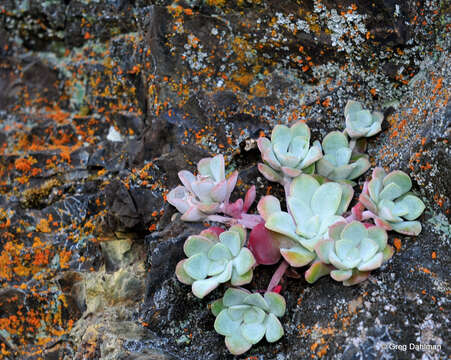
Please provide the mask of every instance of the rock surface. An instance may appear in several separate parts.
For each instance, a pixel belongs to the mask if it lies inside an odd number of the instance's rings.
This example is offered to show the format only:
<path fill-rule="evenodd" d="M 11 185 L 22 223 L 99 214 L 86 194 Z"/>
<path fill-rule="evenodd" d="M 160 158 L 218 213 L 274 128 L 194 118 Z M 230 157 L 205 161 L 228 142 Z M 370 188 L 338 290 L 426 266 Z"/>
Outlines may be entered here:
<path fill-rule="evenodd" d="M 200 158 L 222 152 L 226 157 L 228 171 L 239 170 L 241 180 L 234 196 L 242 195 L 248 186 L 256 184 L 258 197 L 270 192 L 282 199 L 283 189 L 265 180 L 255 167 L 260 159 L 255 140 L 263 133 L 268 135 L 275 124 L 305 119 L 317 140 L 330 131 L 344 127 L 343 106 L 352 98 L 386 114 L 382 133 L 367 142 L 372 164 L 405 171 L 414 179 L 414 190 L 426 203 L 422 233 L 416 238 L 390 234 L 389 242 L 397 247 L 394 257 L 364 283 L 348 289 L 326 277 L 311 286 L 302 279 L 286 278 L 282 291 L 287 301 L 287 311 L 282 320 L 286 334 L 277 344 L 260 343 L 240 358 L 259 359 L 446 359 L 450 354 L 449 346 L 450 170 L 450 71 L 449 4 L 441 1 L 323 1 L 211 0 L 175 1 L 5 0 L 0 3 L 0 316 L 0 359 L 230 359 L 222 337 L 214 332 L 209 303 L 224 294 L 224 285 L 201 301 L 174 277 L 175 264 L 183 257 L 182 244 L 188 235 L 200 232 L 204 225 L 182 223 L 164 197 L 178 182 L 177 171 L 193 168 Z M 249 288 L 265 289 L 275 267 L 261 267 Z M 390 345 L 411 344 L 441 345 L 441 351 L 390 349 Z"/>

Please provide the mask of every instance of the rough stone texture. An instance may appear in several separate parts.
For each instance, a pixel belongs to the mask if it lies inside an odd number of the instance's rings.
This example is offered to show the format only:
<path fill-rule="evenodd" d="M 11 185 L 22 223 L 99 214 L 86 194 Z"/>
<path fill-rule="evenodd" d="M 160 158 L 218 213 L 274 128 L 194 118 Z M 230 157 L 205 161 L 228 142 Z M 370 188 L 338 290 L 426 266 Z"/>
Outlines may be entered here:
<path fill-rule="evenodd" d="M 311 126 L 313 137 L 320 140 L 328 131 L 344 128 L 343 109 L 348 99 L 355 99 L 386 114 L 382 133 L 367 142 L 372 164 L 407 171 L 414 180 L 414 190 L 428 206 L 420 219 L 424 230 L 416 239 L 390 233 L 389 242 L 398 247 L 394 258 L 362 284 L 348 289 L 325 277 L 313 286 L 293 277 L 284 280 L 282 292 L 287 300 L 287 311 L 282 320 L 286 335 L 272 346 L 262 341 L 244 356 L 261 359 L 303 359 L 319 357 L 337 359 L 440 359 L 448 357 L 450 198 L 450 107 L 448 103 L 450 81 L 449 4 L 445 1 L 327 1 L 207 0 L 181 1 L 5 0 L 0 3 L 0 264 L 0 359 L 230 359 L 221 337 L 215 333 L 208 303 L 223 295 L 224 285 L 203 300 L 197 300 L 173 275 L 175 264 L 181 259 L 184 238 L 201 230 L 204 224 L 185 224 L 173 217 L 175 211 L 165 200 L 165 193 L 178 184 L 177 171 L 193 168 L 200 158 L 221 152 L 226 155 L 228 171 L 239 170 L 241 180 L 233 196 L 240 197 L 248 186 L 256 184 L 258 196 L 270 193 L 282 199 L 283 189 L 266 181 L 257 171 L 259 156 L 255 140 L 277 124 L 303 119 Z M 441 344 L 441 352 L 405 351 L 384 348 L 389 344 Z M 261 267 L 249 288 L 265 289 L 275 267 Z"/>

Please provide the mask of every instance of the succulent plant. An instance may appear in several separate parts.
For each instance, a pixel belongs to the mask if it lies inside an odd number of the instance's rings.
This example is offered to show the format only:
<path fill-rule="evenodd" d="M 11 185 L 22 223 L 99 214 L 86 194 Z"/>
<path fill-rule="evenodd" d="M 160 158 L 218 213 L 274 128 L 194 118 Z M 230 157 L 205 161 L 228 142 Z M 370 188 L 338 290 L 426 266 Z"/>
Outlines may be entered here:
<path fill-rule="evenodd" d="M 421 231 L 421 223 L 418 221 L 413 221 L 421 215 L 425 208 L 424 202 L 410 192 L 412 185 L 410 177 L 405 173 L 401 171 L 393 171 L 388 174 L 381 168 L 374 168 L 371 180 L 366 182 L 358 201 L 363 204 L 369 211 L 363 212 L 364 218 L 373 218 L 376 224 L 388 230 L 393 230 L 400 233 L 408 235 L 418 235 Z"/>
<path fill-rule="evenodd" d="M 278 125 L 274 127 L 271 136 L 271 141 L 265 137 L 258 138 L 258 146 L 264 162 L 258 165 L 260 172 L 270 181 L 283 183 L 283 177 L 293 178 L 303 173 L 312 173 L 314 169 L 314 163 L 322 157 L 321 147 L 318 142 L 310 146 L 310 128 L 304 123 L 299 121 L 290 128 L 284 125 Z"/>
<path fill-rule="evenodd" d="M 341 132 L 337 131 L 330 132 L 323 140 L 322 145 L 324 155 L 316 164 L 318 174 L 334 181 L 347 180 L 352 180 L 358 177 L 368 170 L 370 166 L 367 155 L 361 154 L 353 154 L 353 152 L 349 145 L 347 137 Z"/>
<path fill-rule="evenodd" d="M 265 221 L 265 227 L 273 232 L 283 235 L 284 239 L 288 238 L 291 242 L 280 240 L 281 246 L 280 251 L 285 260 L 292 266 L 303 266 L 315 259 L 314 249 L 316 245 L 327 233 L 329 226 L 344 219 L 341 215 L 345 212 L 353 196 L 353 190 L 350 185 L 332 182 L 328 182 L 321 185 L 313 176 L 302 174 L 294 179 L 291 183 L 287 203 L 289 212 L 281 211 L 280 203 L 274 196 L 267 196 L 261 199 L 258 205 L 258 209 Z"/>
<path fill-rule="evenodd" d="M 374 112 L 372 113 L 368 110 L 363 109 L 361 103 L 353 100 L 349 100 L 346 105 L 344 112 L 346 121 L 346 132 L 350 137 L 354 139 L 364 137 L 370 137 L 376 134 L 381 131 L 381 124 L 384 117 L 382 113 L 378 112 Z"/>
<path fill-rule="evenodd" d="M 220 233 L 218 237 L 217 232 L 206 230 L 199 235 L 195 235 L 188 237 L 184 244 L 184 252 L 188 258 L 182 260 L 177 264 L 176 271 L 176 275 L 179 281 L 188 285 L 192 285 L 192 292 L 197 298 L 202 298 L 215 289 L 220 283 L 224 283 L 230 280 L 232 285 L 237 286 L 247 284 L 252 280 L 253 272 L 253 267 L 256 263 L 255 259 L 251 251 L 244 246 L 246 239 L 246 230 L 241 225 L 234 225 L 227 231 Z"/>
<path fill-rule="evenodd" d="M 264 336 L 269 343 L 278 341 L 284 334 L 283 328 L 278 318 L 284 315 L 286 307 L 285 299 L 281 295 L 274 292 L 267 292 L 263 296 L 257 293 L 251 293 L 244 289 L 229 288 L 225 293 L 223 298 L 218 300 L 212 304 L 212 311 L 216 318 L 214 325 L 215 330 L 220 334 L 225 336 L 225 343 L 228 349 L 232 354 L 237 355 L 242 354 L 250 349 L 252 345 L 258 343 Z"/>
<path fill-rule="evenodd" d="M 206 219 L 210 215 L 224 210 L 224 204 L 228 204 L 230 195 L 234 188 L 237 180 L 238 173 L 234 172 L 227 180 L 225 177 L 225 170 L 224 159 L 222 155 L 218 155 L 212 158 L 205 158 L 200 160 L 197 167 L 198 171 L 197 177 L 187 170 L 182 170 L 177 174 L 184 186 L 179 186 L 169 192 L 167 199 L 170 204 L 176 207 L 179 212 L 183 214 L 181 219 L 185 221 L 198 221 Z"/>
<path fill-rule="evenodd" d="M 388 260 L 393 255 L 393 248 L 387 244 L 387 234 L 385 230 L 377 226 L 371 226 L 367 228 L 364 224 L 358 221 L 353 221 L 349 223 L 345 222 L 338 222 L 329 228 L 329 239 L 321 240 L 316 246 L 316 251 L 321 261 L 326 264 L 332 264 L 336 269 L 329 273 L 334 280 L 339 281 L 348 286 L 353 285 L 364 280 L 368 277 L 370 271 L 380 267 L 384 261 Z"/>

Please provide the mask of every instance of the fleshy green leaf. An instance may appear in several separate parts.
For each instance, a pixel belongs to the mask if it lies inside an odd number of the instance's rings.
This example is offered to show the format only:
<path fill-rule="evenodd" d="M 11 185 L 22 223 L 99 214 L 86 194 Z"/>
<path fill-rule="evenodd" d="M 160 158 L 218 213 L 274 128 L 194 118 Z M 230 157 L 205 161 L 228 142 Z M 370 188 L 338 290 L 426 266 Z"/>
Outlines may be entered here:
<path fill-rule="evenodd" d="M 196 280 L 192 285 L 192 291 L 195 296 L 201 299 L 205 297 L 206 295 L 212 291 L 218 286 L 219 286 L 219 283 L 215 277 L 211 277 L 213 278 L 209 278 L 202 280 Z"/>
<path fill-rule="evenodd" d="M 242 337 L 241 332 L 239 334 L 235 334 L 232 336 L 227 336 L 225 339 L 225 343 L 227 348 L 230 352 L 231 354 L 236 355 L 240 355 L 244 353 L 250 349 L 252 345 L 252 344 L 245 340 L 243 336 Z"/>
<path fill-rule="evenodd" d="M 340 215 L 341 215 L 345 212 L 346 212 L 354 194 L 354 191 L 351 185 L 347 184 L 341 183 L 342 193 L 340 203 L 335 213 L 335 214 Z"/>
<path fill-rule="evenodd" d="M 300 246 L 296 246 L 289 249 L 285 249 L 283 248 L 280 250 L 283 257 L 291 266 L 296 267 L 300 267 L 304 266 L 308 264 L 315 258 L 315 254 Z"/>
<path fill-rule="evenodd" d="M 304 137 L 308 139 L 309 142 L 310 138 L 310 130 L 308 126 L 303 122 L 301 121 L 299 121 L 293 125 L 290 129 L 292 138 L 294 138 L 298 136 L 300 136 Z"/>
<path fill-rule="evenodd" d="M 238 274 L 238 275 L 242 275 L 247 272 L 254 266 L 256 262 L 254 257 L 250 250 L 246 248 L 242 248 L 240 251 L 239 255 L 233 260 L 235 268 Z"/>
<path fill-rule="evenodd" d="M 176 267 L 175 273 L 178 280 L 182 283 L 187 285 L 191 285 L 194 281 L 194 279 L 189 276 L 184 269 L 183 265 L 186 261 L 188 259 L 186 259 L 179 261 Z"/>
<path fill-rule="evenodd" d="M 273 214 L 281 211 L 280 202 L 277 198 L 271 195 L 266 196 L 262 197 L 257 206 L 258 213 L 264 218 L 265 222 L 269 217 L 269 216 Z"/>
<path fill-rule="evenodd" d="M 197 166 L 198 170 L 198 171 L 201 175 L 206 176 L 213 178 L 213 175 L 211 171 L 210 164 L 212 158 L 204 158 L 199 161 Z"/>
<path fill-rule="evenodd" d="M 225 269 L 226 263 L 227 265 L 227 260 L 223 259 L 225 260 L 219 261 L 211 261 L 210 264 L 208 272 L 208 276 L 218 275 L 218 274 L 222 273 Z"/>
<path fill-rule="evenodd" d="M 263 324 L 259 323 L 252 323 L 250 324 L 245 324 L 241 325 L 241 333 L 244 339 L 252 344 L 256 344 L 257 343 L 262 339 L 265 334 L 266 328 Z"/>
<path fill-rule="evenodd" d="M 351 180 L 355 179 L 360 176 L 364 173 L 369 169 L 371 165 L 367 157 L 361 157 L 352 163 L 353 167 L 353 169 L 349 175 L 348 174 L 347 179 Z"/>
<path fill-rule="evenodd" d="M 335 281 L 339 281 L 339 282 L 350 279 L 353 273 L 352 270 L 334 270 L 332 271 L 331 271 L 330 275 Z"/>
<path fill-rule="evenodd" d="M 251 306 L 249 305 L 236 305 L 228 308 L 229 315 L 233 320 L 238 321 L 242 321 L 245 313 L 250 309 L 251 309 Z"/>
<path fill-rule="evenodd" d="M 216 300 L 212 303 L 211 304 L 211 308 L 212 314 L 216 317 L 224 308 L 225 310 L 225 306 L 223 305 L 222 298 Z"/>
<path fill-rule="evenodd" d="M 244 314 L 243 318 L 245 323 L 249 324 L 252 323 L 261 323 L 265 319 L 266 313 L 261 309 L 257 307 L 253 306 L 251 306 Z"/>
<path fill-rule="evenodd" d="M 244 299 L 250 294 L 246 289 L 246 291 L 242 289 L 228 288 L 225 292 L 223 298 L 223 304 L 228 307 L 234 306 L 235 305 L 239 305 L 243 304 Z"/>
<path fill-rule="evenodd" d="M 312 197 L 315 192 L 320 186 L 317 180 L 310 175 L 302 174 L 294 179 L 291 183 L 290 188 L 290 197 L 294 198 L 306 204 L 310 204 Z"/>
<path fill-rule="evenodd" d="M 347 140 L 345 135 L 342 133 L 338 131 L 332 131 L 323 139 L 322 146 L 326 154 L 334 152 L 339 149 L 348 147 L 348 140 Z"/>
<path fill-rule="evenodd" d="M 387 233 L 384 229 L 376 226 L 375 226 L 368 228 L 368 237 L 377 243 L 379 248 L 379 251 L 381 251 L 386 247 L 388 238 Z"/>
<path fill-rule="evenodd" d="M 216 243 L 208 252 L 208 258 L 212 261 L 226 260 L 227 261 L 231 260 L 232 256 L 230 251 L 225 245 L 221 243 Z"/>
<path fill-rule="evenodd" d="M 382 265 L 383 259 L 383 255 L 382 253 L 378 253 L 365 262 L 361 263 L 358 267 L 359 270 L 362 271 L 370 271 L 380 267 Z"/>
<path fill-rule="evenodd" d="M 341 235 L 343 231 L 347 224 L 345 221 L 341 221 L 343 222 L 337 222 L 330 226 L 328 230 L 329 230 L 329 235 L 330 239 L 336 240 L 340 240 L 341 239 Z"/>
<path fill-rule="evenodd" d="M 368 236 L 368 232 L 364 225 L 361 223 L 357 221 L 353 221 L 346 226 L 345 227 L 342 232 L 341 237 L 343 239 L 347 239 L 351 240 L 353 245 L 357 245 L 360 241 Z"/>
<path fill-rule="evenodd" d="M 306 272 L 305 274 L 305 278 L 307 282 L 311 284 L 315 282 L 320 278 L 324 276 L 329 274 L 331 271 L 330 267 L 320 261 L 315 261 L 309 268 Z"/>
<path fill-rule="evenodd" d="M 219 182 L 225 179 L 225 167 L 223 155 L 218 155 L 214 157 L 213 157 L 210 162 L 209 164 L 211 173 L 216 182 Z"/>
<path fill-rule="evenodd" d="M 393 183 L 397 185 L 401 192 L 401 194 L 403 194 L 407 192 L 411 189 L 412 185 L 412 183 L 410 177 L 405 173 L 403 171 L 397 170 L 398 171 L 393 171 L 386 176 L 383 180 L 383 182 L 384 188 Z"/>
<path fill-rule="evenodd" d="M 234 257 L 237 256 L 241 248 L 241 241 L 239 233 L 238 233 L 234 231 L 228 231 L 221 233 L 219 236 L 220 242 L 226 246 L 230 251 Z"/>
<path fill-rule="evenodd" d="M 253 270 L 251 269 L 247 272 L 241 275 L 239 275 L 237 271 L 234 269 L 232 272 L 231 280 L 231 284 L 234 286 L 241 286 L 250 283 L 252 280 L 253 274 Z"/>
<path fill-rule="evenodd" d="M 285 153 L 286 152 L 291 141 L 291 132 L 289 128 L 287 126 L 283 125 L 276 125 L 273 130 L 271 136 L 271 142 L 273 146 L 274 150 L 277 147 L 281 153 Z"/>
<path fill-rule="evenodd" d="M 232 336 L 237 333 L 239 334 L 240 332 L 240 321 L 234 321 L 230 316 L 226 308 L 218 314 L 214 323 L 214 327 L 216 332 L 222 335 L 227 336 Z"/>
<path fill-rule="evenodd" d="M 390 223 L 392 229 L 399 233 L 407 235 L 417 236 L 421 231 L 422 229 L 421 223 L 417 221 L 403 221 L 405 222 L 395 223 Z"/>
<path fill-rule="evenodd" d="M 296 227 L 292 217 L 288 213 L 284 212 L 277 212 L 279 213 L 274 213 L 266 220 L 265 227 L 270 230 L 280 233 L 289 237 L 296 241 L 300 238 L 296 233 Z"/>
<path fill-rule="evenodd" d="M 293 216 L 297 226 L 298 226 L 304 223 L 314 215 L 311 209 L 309 204 L 304 202 L 298 198 L 294 196 L 289 196 L 287 200 L 287 204 L 291 214 Z"/>
<path fill-rule="evenodd" d="M 393 200 L 401 196 L 401 195 L 405 193 L 403 192 L 401 187 L 399 187 L 396 183 L 392 182 L 385 186 L 379 195 L 379 199 L 381 200 L 385 199 L 386 200 Z"/>
<path fill-rule="evenodd" d="M 317 189 L 313 195 L 311 202 L 311 207 L 314 213 L 322 217 L 335 214 L 340 204 L 342 193 L 342 189 L 340 185 L 336 183 L 331 182 L 322 185 Z"/>
<path fill-rule="evenodd" d="M 369 238 L 364 238 L 360 243 L 360 256 L 362 261 L 365 262 L 372 258 L 378 251 L 379 250 L 379 246 L 376 242 Z"/>
<path fill-rule="evenodd" d="M 421 200 L 416 196 L 411 194 L 407 194 L 400 199 L 401 200 L 396 201 L 396 204 L 405 206 L 407 208 L 408 212 L 407 214 L 402 216 L 407 220 L 414 220 L 420 216 L 423 212 L 425 208 L 425 205 L 422 200 Z"/>
<path fill-rule="evenodd" d="M 259 294 L 258 293 L 254 293 L 249 295 L 242 301 L 246 304 L 253 305 L 258 307 L 266 311 L 269 311 L 269 308 L 266 302 L 263 297 Z"/>
<path fill-rule="evenodd" d="M 268 181 L 277 182 L 279 183 L 282 182 L 282 177 L 278 172 L 274 170 L 269 166 L 263 163 L 259 163 L 258 165 L 258 169 L 260 172 Z"/>
<path fill-rule="evenodd" d="M 234 225 L 230 227 L 229 231 L 234 231 L 238 233 L 239 234 L 241 247 L 245 245 L 244 244 L 246 240 L 247 232 L 245 228 L 241 225 Z"/>
<path fill-rule="evenodd" d="M 267 292 L 264 294 L 264 298 L 269 307 L 270 312 L 279 317 L 283 316 L 285 312 L 286 308 L 286 304 L 285 300 L 280 294 L 273 292 Z"/>
<path fill-rule="evenodd" d="M 283 336 L 284 332 L 283 328 L 280 322 L 274 314 L 269 314 L 266 319 L 266 331 L 265 336 L 267 341 L 271 343 L 277 341 Z"/>
<path fill-rule="evenodd" d="M 323 240 L 319 241 L 315 248 L 315 250 L 318 255 L 320 259 L 323 263 L 328 264 L 330 263 L 329 258 L 329 254 L 333 251 L 334 247 L 334 241 L 325 239 L 327 240 Z"/>
<path fill-rule="evenodd" d="M 199 253 L 192 256 L 186 260 L 183 265 L 185 272 L 192 278 L 197 280 L 204 279 L 208 274 L 209 267 L 210 265 L 210 261 L 205 253 Z"/>

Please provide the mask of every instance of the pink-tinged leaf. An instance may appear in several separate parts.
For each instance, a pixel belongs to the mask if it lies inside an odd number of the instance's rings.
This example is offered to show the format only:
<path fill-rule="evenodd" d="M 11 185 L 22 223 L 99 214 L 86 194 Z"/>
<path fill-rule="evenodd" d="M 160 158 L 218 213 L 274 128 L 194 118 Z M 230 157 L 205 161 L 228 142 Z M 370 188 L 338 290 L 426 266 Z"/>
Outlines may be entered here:
<path fill-rule="evenodd" d="M 263 163 L 259 163 L 258 165 L 258 169 L 263 176 L 268 180 L 273 182 L 277 182 L 282 183 L 282 177 L 279 173 L 269 166 Z"/>
<path fill-rule="evenodd" d="M 367 229 L 371 227 L 374 227 L 374 225 L 370 223 L 363 223 L 363 224 L 365 227 Z"/>
<path fill-rule="evenodd" d="M 372 173 L 372 178 L 379 178 L 383 179 L 386 175 L 386 173 L 384 169 L 380 167 L 377 167 L 376 169 L 375 167 Z"/>
<path fill-rule="evenodd" d="M 369 277 L 370 272 L 369 271 L 367 272 L 359 272 L 347 280 L 343 281 L 343 285 L 346 286 L 352 286 L 364 281 Z"/>
<path fill-rule="evenodd" d="M 281 167 L 282 171 L 285 175 L 289 177 L 294 178 L 298 176 L 302 173 L 302 171 L 298 169 L 287 167 Z"/>
<path fill-rule="evenodd" d="M 229 202 L 231 193 L 232 193 L 235 187 L 238 177 L 238 171 L 234 171 L 231 175 L 227 180 L 227 191 L 224 202 L 226 204 Z"/>
<path fill-rule="evenodd" d="M 195 180 L 196 182 L 196 178 L 190 171 L 184 170 L 183 170 L 178 173 L 179 178 L 185 187 L 191 192 L 193 192 L 191 185 Z"/>
<path fill-rule="evenodd" d="M 224 209 L 224 214 L 225 214 L 237 219 L 241 218 L 241 215 L 243 211 L 243 201 L 242 199 L 238 199 L 233 203 L 227 203 Z"/>
<path fill-rule="evenodd" d="M 260 223 L 253 228 L 250 234 L 249 238 L 249 242 L 248 246 L 255 258 L 259 264 L 267 265 L 271 265 L 277 263 L 280 259 L 281 256 L 277 242 L 272 236 L 270 231 L 265 228 L 264 223 Z"/>
<path fill-rule="evenodd" d="M 205 232 L 209 232 L 213 233 L 217 236 L 219 237 L 220 234 L 225 231 L 225 230 L 219 227 L 213 226 L 212 226 L 207 229 L 202 232 L 203 233 L 205 231 Z"/>
<path fill-rule="evenodd" d="M 386 230 L 392 230 L 392 226 L 387 222 L 378 217 L 375 217 L 374 220 L 375 224 L 380 227 Z"/>
<path fill-rule="evenodd" d="M 362 219 L 362 214 L 365 208 L 364 205 L 359 202 L 353 208 L 352 206 L 351 212 L 355 219 L 356 220 L 361 221 Z"/>
<path fill-rule="evenodd" d="M 418 236 L 422 229 L 421 224 L 419 221 L 402 221 L 404 222 L 397 223 L 393 223 L 392 225 L 392 229 L 397 232 L 405 235 Z"/>
<path fill-rule="evenodd" d="M 260 215 L 266 220 L 274 213 L 282 211 L 281 210 L 280 201 L 275 197 L 271 195 L 268 195 L 261 198 L 257 205 L 257 209 Z"/>
<path fill-rule="evenodd" d="M 184 269 L 183 266 L 187 259 L 182 259 L 184 260 L 179 261 L 176 266 L 176 270 L 175 273 L 178 280 L 182 283 L 187 285 L 191 285 L 195 280 L 188 275 Z"/>
<path fill-rule="evenodd" d="M 280 285 L 278 285 L 274 287 L 272 291 L 273 292 L 279 294 L 280 294 L 281 290 L 282 290 L 282 286 Z"/>
<path fill-rule="evenodd" d="M 181 220 L 189 222 L 194 222 L 204 220 L 207 216 L 207 215 L 201 212 L 196 206 L 192 206 L 182 215 Z"/>
<path fill-rule="evenodd" d="M 256 189 L 255 185 L 251 186 L 246 193 L 244 201 L 243 210 L 244 213 L 247 213 L 248 209 L 250 208 L 252 204 L 255 200 L 256 196 Z"/>
<path fill-rule="evenodd" d="M 214 214 L 219 210 L 220 204 L 218 203 L 211 203 L 207 204 L 203 203 L 200 203 L 196 205 L 198 209 L 199 210 L 203 213 L 208 214 Z"/>
<path fill-rule="evenodd" d="M 320 261 L 323 263 L 328 264 L 330 263 L 329 259 L 329 255 L 330 253 L 333 249 L 334 241 L 329 239 L 323 239 L 316 244 L 315 249 Z"/>
<path fill-rule="evenodd" d="M 224 200 L 227 194 L 227 181 L 228 180 L 224 179 L 213 187 L 210 192 L 210 196 L 216 201 L 222 203 Z"/>
<path fill-rule="evenodd" d="M 367 195 L 369 195 L 369 190 L 368 185 L 369 187 L 369 181 L 365 181 L 364 186 L 363 184 L 362 192 L 360 193 Z"/>
<path fill-rule="evenodd" d="M 190 205 L 189 201 L 187 199 L 187 192 L 185 187 L 183 186 L 177 186 L 176 188 L 171 190 L 167 196 L 167 201 L 172 205 L 177 208 L 178 211 L 183 214 L 184 213 L 189 209 Z"/>
<path fill-rule="evenodd" d="M 359 197 L 359 202 L 369 210 L 374 213 L 378 212 L 377 211 L 377 207 L 376 206 L 370 198 L 370 197 L 362 192 Z"/>
<path fill-rule="evenodd" d="M 264 137 L 262 137 L 257 140 L 257 144 L 262 156 L 263 161 L 264 161 L 269 164 L 269 166 L 273 168 L 275 171 L 280 170 L 280 163 L 276 157 L 273 151 L 272 145 L 270 140 Z"/>

